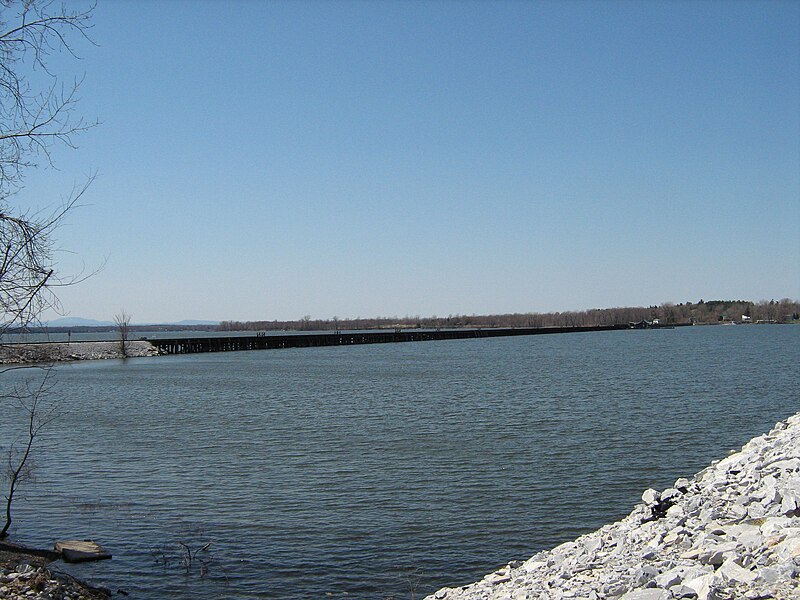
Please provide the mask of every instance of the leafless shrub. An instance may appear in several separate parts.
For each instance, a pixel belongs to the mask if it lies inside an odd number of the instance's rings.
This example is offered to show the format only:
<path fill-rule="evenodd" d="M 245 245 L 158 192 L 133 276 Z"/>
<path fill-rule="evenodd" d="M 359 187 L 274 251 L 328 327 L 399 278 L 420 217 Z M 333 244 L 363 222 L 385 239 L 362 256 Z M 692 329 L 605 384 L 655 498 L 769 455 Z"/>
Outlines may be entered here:
<path fill-rule="evenodd" d="M 32 454 L 35 441 L 42 430 L 56 418 L 56 405 L 48 402 L 47 397 L 54 385 L 52 369 L 44 368 L 44 375 L 35 387 L 27 381 L 24 387 L 16 387 L 10 392 L 3 395 L 4 399 L 14 401 L 25 416 L 25 433 L 22 440 L 12 443 L 7 452 L 7 462 L 4 475 L 8 483 L 8 490 L 5 496 L 5 523 L 0 533 L 0 539 L 6 538 L 12 522 L 12 506 L 15 494 L 22 485 L 33 479 L 35 465 L 32 459 Z"/>
<path fill-rule="evenodd" d="M 132 316 L 123 309 L 120 313 L 114 316 L 114 322 L 119 336 L 120 346 L 120 350 L 123 357 L 128 357 L 127 348 L 127 344 L 130 332 L 130 324 Z"/>

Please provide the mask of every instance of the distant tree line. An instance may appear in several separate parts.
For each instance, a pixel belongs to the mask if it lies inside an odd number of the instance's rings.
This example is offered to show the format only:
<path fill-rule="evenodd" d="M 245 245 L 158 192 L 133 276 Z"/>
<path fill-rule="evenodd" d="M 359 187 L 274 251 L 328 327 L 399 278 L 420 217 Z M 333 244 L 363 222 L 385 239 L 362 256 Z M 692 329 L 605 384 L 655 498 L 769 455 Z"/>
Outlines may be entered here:
<path fill-rule="evenodd" d="M 545 313 L 536 312 L 493 315 L 458 315 L 422 317 L 418 316 L 362 318 L 346 319 L 335 317 L 328 319 L 316 319 L 307 314 L 298 320 L 284 321 L 223 321 L 217 327 L 217 331 L 286 331 L 357 330 L 407 328 L 460 328 L 605 326 L 657 320 L 663 324 L 715 324 L 732 322 L 773 323 L 798 322 L 800 318 L 800 302 L 786 298 L 779 301 L 773 300 L 756 302 L 741 300 L 717 300 L 680 303 L 667 303 L 645 307 L 624 307 Z"/>

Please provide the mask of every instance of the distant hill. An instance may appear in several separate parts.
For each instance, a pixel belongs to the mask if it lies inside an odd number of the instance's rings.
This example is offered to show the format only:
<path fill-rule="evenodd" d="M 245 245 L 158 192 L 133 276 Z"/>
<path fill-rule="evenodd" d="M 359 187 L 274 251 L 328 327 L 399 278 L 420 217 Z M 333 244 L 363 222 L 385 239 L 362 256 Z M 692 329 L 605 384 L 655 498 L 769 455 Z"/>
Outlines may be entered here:
<path fill-rule="evenodd" d="M 87 327 L 91 328 L 104 327 L 116 327 L 115 323 L 111 321 L 102 321 L 77 317 L 64 317 L 42 323 L 43 327 L 54 328 Z M 165 325 L 182 327 L 203 326 L 215 326 L 219 324 L 219 321 L 196 320 L 183 320 L 178 322 L 138 323 L 133 323 L 132 326 L 139 327 L 155 325 Z"/>
<path fill-rule="evenodd" d="M 43 326 L 48 327 L 103 327 L 114 326 L 114 323 L 109 321 L 101 321 L 77 317 L 64 317 L 42 323 Z"/>

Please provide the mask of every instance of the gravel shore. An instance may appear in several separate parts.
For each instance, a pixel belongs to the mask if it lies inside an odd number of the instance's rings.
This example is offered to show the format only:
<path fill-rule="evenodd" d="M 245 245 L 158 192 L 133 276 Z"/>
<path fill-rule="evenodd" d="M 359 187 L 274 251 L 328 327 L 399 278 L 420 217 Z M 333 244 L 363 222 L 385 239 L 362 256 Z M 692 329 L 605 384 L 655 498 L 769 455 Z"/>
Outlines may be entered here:
<path fill-rule="evenodd" d="M 0 598 L 10 600 L 106 600 L 112 596 L 108 590 L 93 588 L 65 574 L 49 570 L 44 559 L 26 554 L 0 549 Z"/>
<path fill-rule="evenodd" d="M 627 518 L 523 561 L 515 561 L 472 584 L 461 587 L 441 589 L 425 600 L 560 600 L 565 599 L 651 600 L 690 599 L 707 600 L 750 599 L 800 600 L 800 413 L 777 425 L 771 431 L 748 442 L 742 450 L 712 464 L 691 479 L 678 479 L 672 487 L 663 491 L 645 490 L 640 503 Z"/>
<path fill-rule="evenodd" d="M 107 342 L 53 342 L 22 344 L 8 344 L 0 345 L 0 364 L 21 364 L 106 359 L 113 359 L 124 358 L 119 341 Z M 126 341 L 126 351 L 127 357 L 141 357 L 158 355 L 158 349 L 146 340 Z"/>

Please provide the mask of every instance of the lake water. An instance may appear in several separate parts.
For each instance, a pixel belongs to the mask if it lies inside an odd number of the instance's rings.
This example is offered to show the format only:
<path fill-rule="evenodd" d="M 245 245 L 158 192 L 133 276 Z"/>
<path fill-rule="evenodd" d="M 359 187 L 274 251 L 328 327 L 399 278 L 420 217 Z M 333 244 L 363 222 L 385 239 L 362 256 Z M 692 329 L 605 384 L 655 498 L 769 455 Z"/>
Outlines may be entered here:
<path fill-rule="evenodd" d="M 521 559 L 628 514 L 646 487 L 665 488 L 800 409 L 800 326 L 721 326 L 688 328 L 190 355 L 62 365 L 57 368 L 57 421 L 44 431 L 36 458 L 38 479 L 16 500 L 13 540 L 49 547 L 55 539 L 93 538 L 114 553 L 111 561 L 68 567 L 70 573 L 141 599 L 188 598 L 419 598 L 443 586 L 468 583 L 512 559 Z M 0 417 L 0 442 L 21 439 L 19 415 L 8 401 Z M 32 374 L 13 370 L 0 379 L 5 389 Z M 189 565 L 182 558 L 182 542 L 196 555 Z"/>

